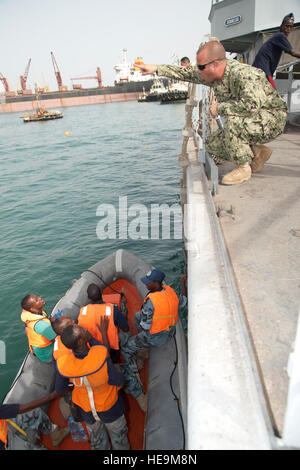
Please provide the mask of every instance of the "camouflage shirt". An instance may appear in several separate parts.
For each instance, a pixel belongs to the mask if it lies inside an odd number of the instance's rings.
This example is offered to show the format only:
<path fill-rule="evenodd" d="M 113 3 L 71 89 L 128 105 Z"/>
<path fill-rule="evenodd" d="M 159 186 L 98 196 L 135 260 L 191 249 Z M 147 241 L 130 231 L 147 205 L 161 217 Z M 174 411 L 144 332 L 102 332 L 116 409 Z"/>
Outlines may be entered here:
<path fill-rule="evenodd" d="M 209 83 L 202 79 L 198 71 L 197 67 L 185 67 L 166 65 L 158 65 L 158 75 L 166 77 L 205 85 L 211 87 L 214 91 L 215 96 L 218 103 L 218 112 L 222 115 L 239 115 L 243 116 L 258 113 L 262 110 L 273 112 L 277 110 L 287 111 L 287 105 L 276 90 L 270 84 L 267 80 L 263 71 L 246 64 L 242 64 L 236 60 L 226 59 L 226 66 L 224 75 L 222 80 Z"/>

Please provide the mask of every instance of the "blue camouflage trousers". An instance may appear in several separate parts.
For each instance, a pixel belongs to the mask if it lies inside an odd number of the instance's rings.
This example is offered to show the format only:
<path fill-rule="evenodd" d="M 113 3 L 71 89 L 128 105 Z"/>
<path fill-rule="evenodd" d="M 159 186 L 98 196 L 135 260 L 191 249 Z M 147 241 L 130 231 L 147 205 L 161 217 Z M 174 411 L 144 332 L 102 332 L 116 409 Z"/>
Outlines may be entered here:
<path fill-rule="evenodd" d="M 110 450 L 110 443 L 108 437 L 108 433 L 111 440 L 112 446 L 114 450 L 129 450 L 130 448 L 129 442 L 127 437 L 127 433 L 128 429 L 126 424 L 126 420 L 124 414 L 116 420 L 110 423 L 103 423 L 101 420 L 97 421 L 93 424 L 86 424 L 86 426 L 91 438 L 91 450 Z"/>
<path fill-rule="evenodd" d="M 155 334 L 151 334 L 147 331 L 141 329 L 139 325 L 141 320 L 141 312 L 137 312 L 134 319 L 138 330 L 138 334 L 133 336 L 128 333 L 122 332 L 119 333 L 120 345 L 121 352 L 126 364 L 121 364 L 121 366 L 125 381 L 125 386 L 131 395 L 136 398 L 143 392 L 142 386 L 137 378 L 138 370 L 136 360 L 136 352 L 142 350 L 147 349 L 150 347 L 157 347 L 166 344 L 173 336 L 175 332 L 175 327 L 171 327 L 169 331 L 163 331 Z"/>

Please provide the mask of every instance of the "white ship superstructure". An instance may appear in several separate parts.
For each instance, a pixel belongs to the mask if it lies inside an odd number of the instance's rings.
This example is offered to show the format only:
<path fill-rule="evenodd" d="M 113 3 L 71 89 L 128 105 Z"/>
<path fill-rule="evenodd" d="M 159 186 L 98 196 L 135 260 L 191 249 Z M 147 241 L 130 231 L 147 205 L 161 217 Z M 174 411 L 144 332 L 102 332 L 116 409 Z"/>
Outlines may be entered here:
<path fill-rule="evenodd" d="M 133 64 L 127 61 L 127 50 L 123 49 L 122 63 L 114 65 L 114 69 L 116 74 L 115 84 L 119 84 L 125 82 L 136 82 L 147 81 L 151 79 L 152 75 L 142 75 L 140 71 L 135 64 L 143 63 L 143 59 L 141 57 L 137 58 Z"/>

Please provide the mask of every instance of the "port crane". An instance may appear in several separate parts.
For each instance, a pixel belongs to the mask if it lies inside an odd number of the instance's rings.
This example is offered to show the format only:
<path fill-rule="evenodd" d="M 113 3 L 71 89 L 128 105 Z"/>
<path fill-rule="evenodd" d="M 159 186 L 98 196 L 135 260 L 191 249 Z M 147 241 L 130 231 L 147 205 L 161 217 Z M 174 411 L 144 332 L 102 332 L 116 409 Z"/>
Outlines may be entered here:
<path fill-rule="evenodd" d="M 0 71 L 0 79 L 2 82 L 4 86 L 5 90 L 5 92 L 9 92 L 9 86 L 7 80 Z"/>
<path fill-rule="evenodd" d="M 41 84 L 35 79 L 34 78 L 35 88 L 35 92 L 39 94 L 43 93 L 45 92 L 45 88 L 41 86 Z"/>
<path fill-rule="evenodd" d="M 68 88 L 64 86 L 63 87 L 61 75 L 55 58 L 53 52 L 51 52 L 51 56 L 53 64 L 55 74 L 58 86 L 58 88 L 60 91 L 64 91 Z"/>
<path fill-rule="evenodd" d="M 31 57 L 28 62 L 25 70 L 24 75 L 20 76 L 20 80 L 21 88 L 23 91 L 26 90 L 26 84 L 29 70 L 31 62 Z"/>
<path fill-rule="evenodd" d="M 96 76 L 90 76 L 74 78 L 71 78 L 72 81 L 75 80 L 95 79 L 98 81 L 98 88 L 102 88 L 102 82 L 101 71 L 99 67 L 97 67 L 96 72 Z"/>

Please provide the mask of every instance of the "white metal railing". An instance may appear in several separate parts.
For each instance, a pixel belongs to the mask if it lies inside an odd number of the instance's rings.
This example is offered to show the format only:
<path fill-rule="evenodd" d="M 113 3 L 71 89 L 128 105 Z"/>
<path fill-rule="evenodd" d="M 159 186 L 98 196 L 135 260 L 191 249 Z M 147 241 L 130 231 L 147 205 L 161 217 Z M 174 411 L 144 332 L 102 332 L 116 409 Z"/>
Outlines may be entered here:
<path fill-rule="evenodd" d="M 288 63 L 281 65 L 277 67 L 276 72 L 278 71 L 282 71 L 286 70 L 289 71 L 291 67 L 292 67 L 297 64 L 300 63 L 300 59 L 298 60 L 292 61 Z"/>
<path fill-rule="evenodd" d="M 212 119 L 210 115 L 209 108 L 213 98 L 212 92 L 207 86 L 193 84 L 189 84 L 189 88 L 188 99 L 186 103 L 186 121 L 182 132 L 183 140 L 182 151 L 179 158 L 179 166 L 183 167 L 187 167 L 190 163 L 197 162 L 203 163 L 206 174 L 211 183 L 211 192 L 214 196 L 218 191 L 218 168 L 209 154 L 206 150 L 205 145 L 206 138 L 209 136 L 212 130 Z"/>
<path fill-rule="evenodd" d="M 190 163 L 197 162 L 198 160 L 199 140 L 194 130 L 193 118 L 193 114 L 194 110 L 198 105 L 198 101 L 196 97 L 196 84 L 189 84 L 188 97 L 185 108 L 186 116 L 185 125 L 182 131 L 183 139 L 182 149 L 181 153 L 179 157 L 179 164 L 182 168 L 187 167 Z"/>
<path fill-rule="evenodd" d="M 275 72 L 275 80 L 277 77 L 277 72 L 286 72 L 288 73 L 287 86 L 287 90 L 285 90 L 287 94 L 287 105 L 289 110 L 291 110 L 292 98 L 292 94 L 299 89 L 299 87 L 293 90 L 293 73 L 295 73 L 293 69 L 295 65 L 300 63 L 300 60 L 297 60 L 278 66 Z"/>
<path fill-rule="evenodd" d="M 213 124 L 209 108 L 214 99 L 213 91 L 207 87 L 203 87 L 202 94 L 202 123 L 203 145 L 203 152 L 205 163 L 205 171 L 207 176 L 211 182 L 211 191 L 212 195 L 217 194 L 218 190 L 218 178 L 219 180 L 218 168 L 213 160 L 207 151 L 205 143 L 208 137 L 211 133 Z"/>

